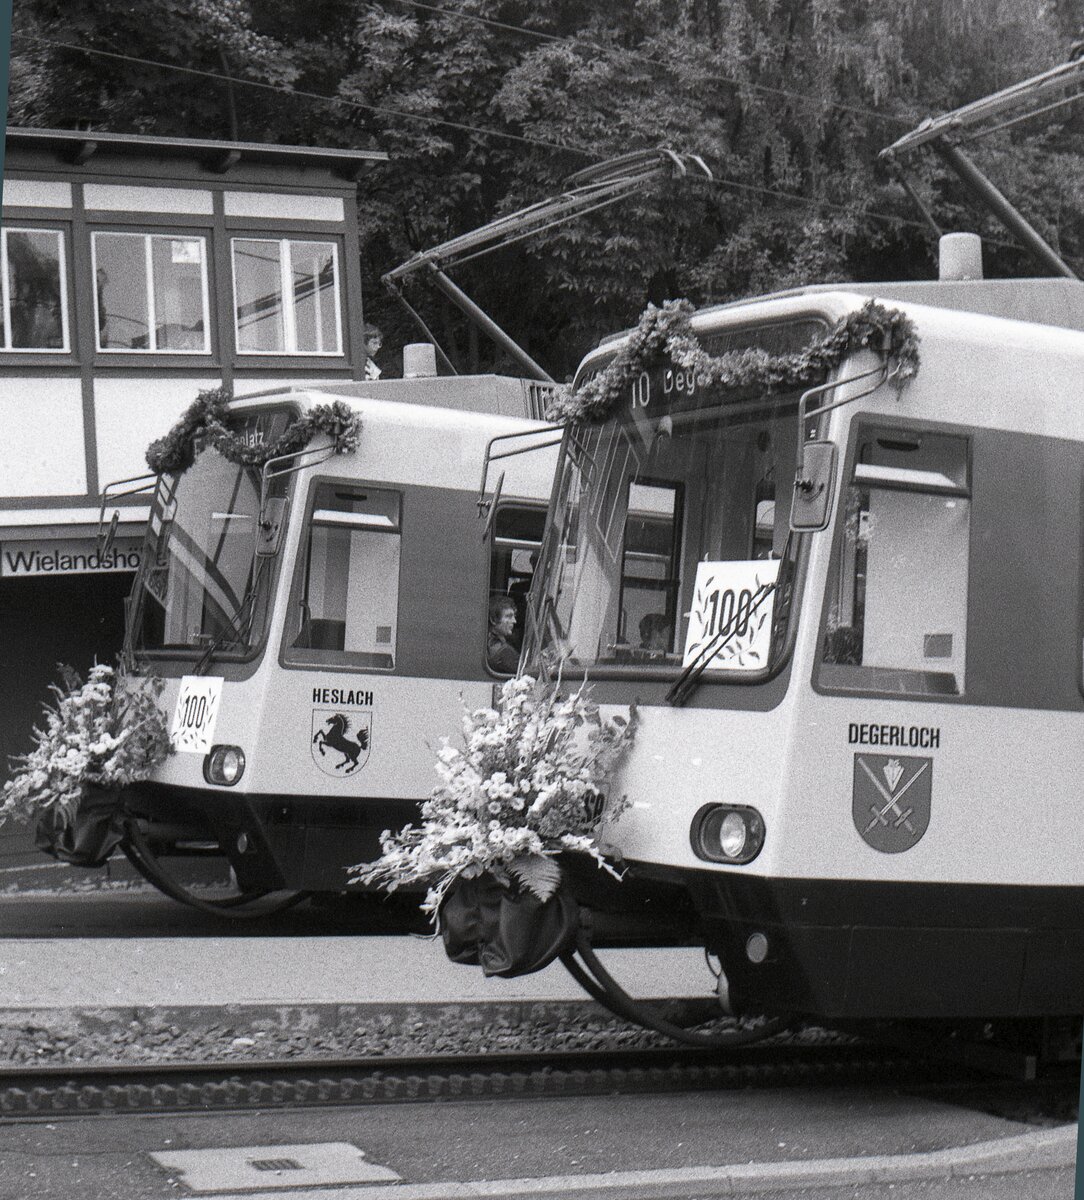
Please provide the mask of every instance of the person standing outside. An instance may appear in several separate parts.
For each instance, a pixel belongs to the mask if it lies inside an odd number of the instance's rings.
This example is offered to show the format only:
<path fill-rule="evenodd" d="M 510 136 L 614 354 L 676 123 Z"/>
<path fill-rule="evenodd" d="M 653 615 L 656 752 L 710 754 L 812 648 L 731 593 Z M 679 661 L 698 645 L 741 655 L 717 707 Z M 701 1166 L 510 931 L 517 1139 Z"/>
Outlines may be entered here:
<path fill-rule="evenodd" d="M 377 380 L 382 376 L 381 368 L 375 363 L 375 356 L 380 350 L 382 346 L 382 332 L 375 324 L 366 323 L 363 330 L 365 343 L 366 357 L 364 376 L 365 380 Z"/>

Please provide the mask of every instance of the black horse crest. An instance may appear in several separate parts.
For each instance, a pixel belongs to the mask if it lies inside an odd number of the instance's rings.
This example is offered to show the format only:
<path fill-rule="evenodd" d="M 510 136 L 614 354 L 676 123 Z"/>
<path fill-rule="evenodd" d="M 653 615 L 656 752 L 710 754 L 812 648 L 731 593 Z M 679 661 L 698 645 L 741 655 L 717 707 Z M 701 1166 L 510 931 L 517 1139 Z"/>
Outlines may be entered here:
<path fill-rule="evenodd" d="M 316 765 L 327 774 L 338 777 L 350 774 L 365 765 L 369 755 L 372 717 L 370 711 L 345 713 L 336 710 L 313 709 L 311 754 Z"/>

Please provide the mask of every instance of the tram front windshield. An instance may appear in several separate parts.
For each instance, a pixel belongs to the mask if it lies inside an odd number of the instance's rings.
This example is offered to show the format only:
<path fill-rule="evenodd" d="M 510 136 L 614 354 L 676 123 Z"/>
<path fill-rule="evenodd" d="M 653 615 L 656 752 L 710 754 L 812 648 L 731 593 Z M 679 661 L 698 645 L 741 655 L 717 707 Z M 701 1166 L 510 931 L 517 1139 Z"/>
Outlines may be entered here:
<path fill-rule="evenodd" d="M 256 557 L 256 533 L 260 507 L 260 470 L 255 467 L 234 465 L 211 446 L 204 448 L 185 472 L 160 478 L 144 552 L 149 557 L 139 578 L 132 624 L 134 650 L 145 653 L 218 650 L 227 656 L 243 656 L 261 642 L 270 586 L 270 560 Z"/>
<path fill-rule="evenodd" d="M 693 662 L 716 672 L 766 673 L 782 653 L 789 616 L 797 538 L 788 534 L 798 435 L 798 392 L 770 394 L 705 387 L 693 374 L 668 364 L 644 373 L 603 422 L 575 427 L 566 439 L 553 519 L 540 564 L 542 575 L 533 594 L 526 662 L 531 670 L 590 671 L 594 676 L 632 671 L 672 676 Z M 809 320 L 712 338 L 707 344 L 712 353 L 757 348 L 776 353 L 794 351 L 822 332 L 823 325 Z"/>

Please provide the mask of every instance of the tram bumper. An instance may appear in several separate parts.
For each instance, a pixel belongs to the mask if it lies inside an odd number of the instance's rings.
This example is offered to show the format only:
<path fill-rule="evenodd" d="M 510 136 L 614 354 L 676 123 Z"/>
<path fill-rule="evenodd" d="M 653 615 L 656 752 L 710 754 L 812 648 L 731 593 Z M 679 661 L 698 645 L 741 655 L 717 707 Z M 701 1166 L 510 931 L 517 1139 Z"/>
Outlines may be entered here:
<path fill-rule="evenodd" d="M 704 943 L 722 962 L 735 1012 L 788 1012 L 820 1018 L 944 1018 L 1060 1015 L 1078 1011 L 1084 1001 L 1084 933 L 1078 889 L 1036 889 L 987 885 L 888 883 L 882 881 L 773 879 L 730 872 L 677 871 L 697 910 Z"/>
<path fill-rule="evenodd" d="M 207 853 L 206 843 L 212 843 L 228 861 L 243 891 L 297 890 L 319 892 L 343 892 L 349 885 L 349 867 L 379 858 L 381 832 L 398 829 L 419 816 L 421 801 L 398 799 L 305 797 L 294 795 L 253 794 L 148 783 L 129 789 L 124 799 L 128 814 L 145 822 L 144 835 L 157 854 L 185 856 Z"/>

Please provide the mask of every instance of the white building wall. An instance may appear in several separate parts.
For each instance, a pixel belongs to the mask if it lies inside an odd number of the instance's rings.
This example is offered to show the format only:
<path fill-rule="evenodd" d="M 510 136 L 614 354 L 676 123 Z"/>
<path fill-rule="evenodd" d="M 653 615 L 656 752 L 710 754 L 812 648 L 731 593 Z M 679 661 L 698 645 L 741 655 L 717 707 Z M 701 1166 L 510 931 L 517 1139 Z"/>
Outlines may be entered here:
<path fill-rule="evenodd" d="M 23 377 L 7 382 L 0 395 L 0 498 L 81 495 L 87 492 L 81 382 L 78 377 Z"/>

